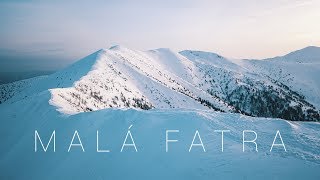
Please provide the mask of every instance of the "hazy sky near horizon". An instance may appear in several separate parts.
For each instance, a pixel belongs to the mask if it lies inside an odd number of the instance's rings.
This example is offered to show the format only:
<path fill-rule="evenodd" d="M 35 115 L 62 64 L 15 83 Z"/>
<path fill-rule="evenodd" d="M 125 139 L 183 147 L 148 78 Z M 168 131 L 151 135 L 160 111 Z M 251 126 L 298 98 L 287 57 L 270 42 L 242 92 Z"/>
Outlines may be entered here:
<path fill-rule="evenodd" d="M 25 0 L 0 0 L 0 67 L 16 68 L 12 63 L 22 65 L 22 69 L 36 67 L 28 65 L 29 62 L 39 62 L 38 66 L 48 66 L 48 69 L 62 67 L 67 63 L 80 58 L 102 48 L 107 48 L 112 45 L 119 44 L 135 49 L 145 50 L 163 47 L 170 48 L 177 51 L 188 49 L 201 50 L 215 52 L 224 56 L 234 58 L 266 58 L 284 54 L 311 45 L 320 46 L 320 0 L 271 0 L 258 2 L 253 0 L 226 0 L 222 1 L 210 0 L 137 0 L 65 1 L 61 0 L 51 1 Z"/>

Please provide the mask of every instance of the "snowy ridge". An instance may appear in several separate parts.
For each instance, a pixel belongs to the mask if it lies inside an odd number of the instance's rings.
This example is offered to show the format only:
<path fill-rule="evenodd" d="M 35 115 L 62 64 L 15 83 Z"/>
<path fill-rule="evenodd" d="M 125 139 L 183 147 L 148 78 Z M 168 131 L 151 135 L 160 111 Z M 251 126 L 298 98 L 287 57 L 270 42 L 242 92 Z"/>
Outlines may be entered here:
<path fill-rule="evenodd" d="M 61 113 L 72 114 L 108 108 L 166 109 L 171 108 L 204 109 L 213 109 L 217 111 L 242 113 L 250 116 L 271 117 L 293 120 L 319 121 L 319 95 L 320 87 L 308 82 L 310 79 L 304 80 L 303 78 L 307 73 L 302 72 L 287 77 L 299 79 L 292 81 L 292 85 L 279 76 L 271 74 L 269 68 L 274 66 L 255 65 L 261 63 L 280 63 L 276 60 L 252 61 L 242 60 L 237 63 L 217 54 L 207 52 L 187 50 L 177 53 L 165 48 L 147 51 L 139 51 L 120 46 L 115 46 L 108 49 L 102 49 L 86 57 L 61 71 L 43 78 L 24 81 L 19 81 L 12 84 L 2 85 L 0 89 L 1 102 L 10 103 L 32 96 L 45 91 L 50 91 L 51 96 L 50 103 L 58 108 Z M 306 61 L 317 63 L 316 59 L 318 50 L 316 47 L 309 47 L 304 50 L 297 51 L 286 56 L 293 57 L 306 57 Z M 320 72 L 319 67 L 312 63 L 315 73 Z M 311 81 L 316 81 L 316 74 L 311 74 Z M 294 66 L 302 60 L 297 61 L 289 61 Z M 312 97 L 309 91 L 315 92 Z M 26 86 L 22 84 L 32 84 L 32 86 Z M 282 67 L 277 64 L 273 67 Z M 305 88 L 307 82 L 310 86 Z M 295 83 L 299 84 L 293 87 Z"/>
<path fill-rule="evenodd" d="M 147 52 L 134 51 L 120 46 L 109 49 L 102 50 L 98 56 L 95 64 L 90 72 L 74 83 L 73 87 L 67 88 L 51 89 L 52 98 L 51 103 L 59 107 L 62 112 L 70 113 L 97 110 L 107 108 L 139 108 L 143 109 L 158 108 L 192 108 L 201 109 L 205 108 L 198 99 L 200 98 L 209 100 L 217 110 L 226 111 L 233 109 L 227 105 L 222 101 L 216 98 L 212 98 L 205 92 L 193 86 L 193 73 L 185 73 L 185 69 L 193 65 L 186 59 L 177 54 L 165 49 L 161 49 Z"/>

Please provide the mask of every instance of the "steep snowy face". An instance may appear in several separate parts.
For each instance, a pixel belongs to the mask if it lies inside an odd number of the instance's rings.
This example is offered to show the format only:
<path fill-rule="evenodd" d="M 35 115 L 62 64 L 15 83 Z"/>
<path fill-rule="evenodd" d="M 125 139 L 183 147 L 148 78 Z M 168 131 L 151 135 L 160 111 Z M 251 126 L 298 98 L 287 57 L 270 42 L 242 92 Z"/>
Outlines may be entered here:
<path fill-rule="evenodd" d="M 26 98 L 31 97 L 49 89 L 54 88 L 58 88 L 71 87 L 74 83 L 76 81 L 80 79 L 88 73 L 92 68 L 92 67 L 96 62 L 98 54 L 102 51 L 100 50 L 94 53 L 93 53 L 73 64 L 67 68 L 48 76 L 41 76 L 24 80 L 18 81 L 12 83 L 0 85 L 0 103 L 10 103 L 14 102 L 19 101 Z"/>

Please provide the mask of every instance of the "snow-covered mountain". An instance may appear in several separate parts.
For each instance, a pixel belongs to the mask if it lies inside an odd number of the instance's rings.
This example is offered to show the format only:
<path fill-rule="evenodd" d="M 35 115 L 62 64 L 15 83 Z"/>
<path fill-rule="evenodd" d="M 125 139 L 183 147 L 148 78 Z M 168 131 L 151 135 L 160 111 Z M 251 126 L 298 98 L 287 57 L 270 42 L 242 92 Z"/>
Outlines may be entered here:
<path fill-rule="evenodd" d="M 19 101 L 26 98 L 31 98 L 40 93 L 49 91 L 51 95 L 50 103 L 58 108 L 60 112 L 71 114 L 108 108 L 129 108 L 148 109 L 155 108 L 162 109 L 173 108 L 196 109 L 213 109 L 217 111 L 242 113 L 251 116 L 280 118 L 291 120 L 319 121 L 319 110 L 320 104 L 319 95 L 320 89 L 316 73 L 320 72 L 319 65 L 319 48 L 311 47 L 291 53 L 286 56 L 265 60 L 240 60 L 236 62 L 213 53 L 187 50 L 177 53 L 168 49 L 159 49 L 147 51 L 132 50 L 121 46 L 115 46 L 108 49 L 102 49 L 82 59 L 61 71 L 48 76 L 29 79 L 0 86 L 0 101 L 5 104 Z"/>
<path fill-rule="evenodd" d="M 271 60 L 243 60 L 235 61 L 213 53 L 187 50 L 177 53 L 167 49 L 160 49 L 142 52 L 118 46 L 107 49 L 102 49 L 80 60 L 76 63 L 54 74 L 20 81 L 0 86 L 0 113 L 1 117 L 0 136 L 0 179 L 225 179 L 319 179 L 320 159 L 319 153 L 320 145 L 319 122 L 294 122 L 273 118 L 259 118 L 250 116 L 278 117 L 291 120 L 319 120 L 319 96 L 314 92 L 319 92 L 317 74 L 319 66 L 315 58 L 307 63 L 291 62 L 282 58 Z M 120 152 L 130 129 L 137 151 L 131 145 Z M 166 153 L 166 130 L 175 130 L 168 137 L 176 142 L 169 142 L 169 151 Z M 281 143 L 277 131 L 281 134 L 285 147 L 271 144 Z M 195 146 L 189 151 L 194 139 L 195 143 L 203 143 L 205 150 L 200 146 Z M 36 130 L 41 138 L 42 147 L 36 137 Z M 53 132 L 55 132 L 54 140 L 50 141 Z M 256 143 L 250 142 L 256 136 Z M 282 77 L 284 72 L 291 75 Z M 244 130 L 250 131 L 245 137 Z M 226 131 L 223 137 L 220 130 Z M 196 138 L 197 131 L 201 139 Z M 244 143 L 244 138 L 249 141 Z"/>
<path fill-rule="evenodd" d="M 300 95 L 308 102 L 314 106 L 318 111 L 320 108 L 320 80 L 319 76 L 320 72 L 320 47 L 311 46 L 295 51 L 288 54 L 284 56 L 278 56 L 278 57 L 260 60 L 243 60 L 233 61 L 245 68 L 250 69 L 254 73 L 258 73 L 269 78 L 271 78 L 284 85 L 291 90 Z"/>

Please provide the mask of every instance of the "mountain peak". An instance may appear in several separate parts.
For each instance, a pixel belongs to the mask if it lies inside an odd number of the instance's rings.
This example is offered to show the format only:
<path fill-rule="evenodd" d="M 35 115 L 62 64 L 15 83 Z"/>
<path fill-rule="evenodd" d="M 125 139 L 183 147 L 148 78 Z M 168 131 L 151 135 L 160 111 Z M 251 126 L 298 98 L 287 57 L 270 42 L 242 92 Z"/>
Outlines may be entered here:
<path fill-rule="evenodd" d="M 304 48 L 290 53 L 282 57 L 285 59 L 289 61 L 292 61 L 302 63 L 310 63 L 319 62 L 320 60 L 320 47 L 313 46 L 309 46 Z"/>
<path fill-rule="evenodd" d="M 303 63 L 313 63 L 320 62 L 320 47 L 314 46 L 307 46 L 307 47 L 291 52 L 283 56 L 280 56 L 272 58 L 265 59 L 263 60 L 280 61 L 292 62 Z"/>
<path fill-rule="evenodd" d="M 222 58 L 224 57 L 220 55 L 212 52 L 201 51 L 195 50 L 185 50 L 178 52 L 183 55 L 186 55 L 191 54 L 195 56 L 204 56 L 212 58 Z"/>
<path fill-rule="evenodd" d="M 294 51 L 284 56 L 294 56 L 299 55 L 299 56 L 303 55 L 310 56 L 308 57 L 312 56 L 316 56 L 320 57 L 320 47 L 314 46 L 308 46 L 299 50 Z"/>
<path fill-rule="evenodd" d="M 309 49 L 313 50 L 311 49 L 315 50 L 315 49 L 320 51 L 320 47 L 316 46 L 308 46 L 300 50 L 311 50 Z"/>

